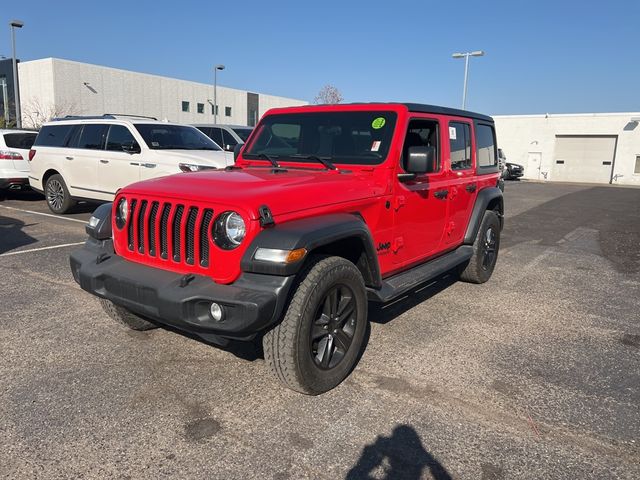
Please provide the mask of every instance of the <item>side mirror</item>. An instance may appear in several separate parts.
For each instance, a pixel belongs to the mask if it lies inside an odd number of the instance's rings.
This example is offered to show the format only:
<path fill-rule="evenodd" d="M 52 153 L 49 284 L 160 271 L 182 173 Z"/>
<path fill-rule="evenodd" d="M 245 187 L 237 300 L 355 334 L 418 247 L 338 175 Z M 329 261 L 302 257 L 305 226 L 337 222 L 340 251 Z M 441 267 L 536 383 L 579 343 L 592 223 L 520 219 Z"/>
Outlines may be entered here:
<path fill-rule="evenodd" d="M 234 157 L 234 161 L 236 161 L 244 145 L 239 143 L 237 144 L 236 144 L 233 150 Z"/>
<path fill-rule="evenodd" d="M 141 152 L 140 146 L 136 144 L 132 143 L 127 143 L 129 144 L 123 144 L 122 147 L 123 151 L 124 151 L 130 154 L 136 154 Z"/>
<path fill-rule="evenodd" d="M 406 170 L 408 173 L 417 175 L 422 174 L 427 174 L 437 172 L 436 148 L 432 146 L 415 146 L 408 149 L 408 156 L 406 164 Z"/>

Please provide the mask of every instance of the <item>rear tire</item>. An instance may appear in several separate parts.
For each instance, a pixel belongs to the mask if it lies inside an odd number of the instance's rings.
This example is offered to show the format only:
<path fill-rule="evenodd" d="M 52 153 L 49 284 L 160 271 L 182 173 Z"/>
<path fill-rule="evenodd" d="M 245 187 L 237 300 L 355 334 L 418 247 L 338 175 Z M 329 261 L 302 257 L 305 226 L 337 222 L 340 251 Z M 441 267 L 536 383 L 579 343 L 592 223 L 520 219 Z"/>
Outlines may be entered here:
<path fill-rule="evenodd" d="M 156 325 L 131 312 L 123 307 L 115 304 L 109 300 L 103 299 L 101 297 L 100 302 L 105 312 L 115 321 L 133 330 L 142 331 L 149 330 L 157 327 Z"/>
<path fill-rule="evenodd" d="M 263 342 L 265 358 L 273 373 L 284 386 L 301 393 L 315 395 L 328 391 L 340 384 L 350 373 L 359 359 L 367 328 L 367 297 L 362 275 L 352 262 L 340 257 L 315 257 L 300 274 L 300 281 L 294 293 L 282 322 L 264 335 Z"/>
<path fill-rule="evenodd" d="M 473 245 L 473 254 L 469 262 L 461 273 L 460 279 L 466 282 L 479 284 L 484 283 L 489 280 L 495 267 L 498 255 L 500 240 L 500 221 L 498 216 L 495 211 L 487 210 L 484 215 L 482 222 Z"/>
<path fill-rule="evenodd" d="M 76 203 L 71 197 L 65 182 L 60 174 L 54 174 L 47 179 L 44 187 L 44 191 L 47 204 L 51 211 L 56 214 L 63 214 L 68 212 Z"/>

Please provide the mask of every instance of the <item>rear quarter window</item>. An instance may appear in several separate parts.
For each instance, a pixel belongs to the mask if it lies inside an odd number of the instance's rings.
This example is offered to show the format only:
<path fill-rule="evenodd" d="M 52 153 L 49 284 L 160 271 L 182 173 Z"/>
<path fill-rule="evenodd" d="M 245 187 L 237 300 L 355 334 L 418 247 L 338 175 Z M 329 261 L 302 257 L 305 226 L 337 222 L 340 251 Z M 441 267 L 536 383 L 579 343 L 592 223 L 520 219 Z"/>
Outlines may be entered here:
<path fill-rule="evenodd" d="M 64 125 L 51 125 L 43 126 L 38 134 L 33 146 L 60 147 L 64 146 L 74 127 L 74 125 L 66 124 Z"/>
<path fill-rule="evenodd" d="M 498 165 L 497 150 L 496 146 L 494 129 L 492 126 L 483 124 L 476 124 L 477 164 L 478 162 L 478 167 L 483 168 L 494 167 Z"/>
<path fill-rule="evenodd" d="M 36 133 L 5 133 L 4 136 L 5 143 L 8 148 L 26 149 L 30 149 L 33 145 L 37 135 Z"/>

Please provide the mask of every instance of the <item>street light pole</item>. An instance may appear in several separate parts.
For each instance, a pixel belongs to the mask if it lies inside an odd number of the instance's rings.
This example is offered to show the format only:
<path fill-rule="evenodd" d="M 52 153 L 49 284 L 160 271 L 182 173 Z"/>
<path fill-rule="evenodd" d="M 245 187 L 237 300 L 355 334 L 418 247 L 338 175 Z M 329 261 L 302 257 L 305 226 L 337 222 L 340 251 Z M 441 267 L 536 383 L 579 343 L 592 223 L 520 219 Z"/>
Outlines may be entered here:
<path fill-rule="evenodd" d="M 483 56 L 485 51 L 472 51 L 474 52 L 459 53 L 455 53 L 451 56 L 454 58 L 465 58 L 464 82 L 463 87 L 462 109 L 464 110 L 466 106 L 467 87 L 468 81 L 469 57 L 472 56 Z"/>
<path fill-rule="evenodd" d="M 21 28 L 24 26 L 24 22 L 17 20 L 12 20 L 10 24 L 12 35 L 12 40 L 13 58 L 12 62 L 13 66 L 14 99 L 15 101 L 16 123 L 17 128 L 21 128 L 21 116 L 20 105 L 19 90 L 17 68 L 16 50 L 15 41 L 15 28 Z"/>
<path fill-rule="evenodd" d="M 217 71 L 219 70 L 221 71 L 225 69 L 225 66 L 221 64 L 217 64 L 219 65 L 215 65 L 214 70 L 214 120 L 214 124 L 217 124 L 217 115 L 218 111 L 217 98 Z"/>

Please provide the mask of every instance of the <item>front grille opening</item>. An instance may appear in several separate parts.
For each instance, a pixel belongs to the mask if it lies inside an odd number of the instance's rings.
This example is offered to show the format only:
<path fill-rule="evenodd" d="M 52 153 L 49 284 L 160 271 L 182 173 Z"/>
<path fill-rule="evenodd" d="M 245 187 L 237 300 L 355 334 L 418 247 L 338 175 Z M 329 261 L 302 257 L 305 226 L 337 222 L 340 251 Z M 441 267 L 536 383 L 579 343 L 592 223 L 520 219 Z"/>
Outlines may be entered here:
<path fill-rule="evenodd" d="M 138 252 L 144 254 L 145 250 L 145 235 L 144 237 L 145 222 L 144 221 L 148 203 L 146 200 L 142 200 L 139 212 L 137 219 L 137 234 L 138 248 Z"/>
<path fill-rule="evenodd" d="M 173 260 L 176 262 L 180 262 L 181 257 L 180 253 L 181 249 L 180 248 L 181 244 L 180 240 L 181 234 L 180 236 L 181 227 L 180 229 L 184 207 L 185 206 L 179 205 L 176 209 L 175 215 L 172 223 L 173 243 L 173 250 L 172 248 Z"/>
<path fill-rule="evenodd" d="M 194 207 L 189 208 L 187 222 L 185 226 L 186 250 L 186 263 L 190 265 L 194 265 L 194 261 L 195 233 L 195 229 L 197 216 L 198 212 L 198 208 Z"/>
<path fill-rule="evenodd" d="M 137 199 L 136 201 L 135 199 L 131 201 L 129 217 L 128 234 L 128 246 L 129 250 L 133 251 L 134 247 L 134 223 Z"/>
<path fill-rule="evenodd" d="M 199 241 L 200 255 L 200 265 L 203 267 L 209 267 L 209 231 L 211 222 L 213 218 L 213 209 L 205 209 L 201 226 L 200 231 Z"/>
<path fill-rule="evenodd" d="M 168 222 L 171 209 L 171 205 L 166 203 L 165 203 L 163 207 L 161 218 L 160 231 L 160 237 L 161 259 L 168 259 Z"/>
<path fill-rule="evenodd" d="M 151 207 L 151 211 L 149 216 L 149 220 L 147 226 L 147 234 L 149 249 L 149 256 L 156 256 L 156 236 L 155 238 L 156 230 L 156 222 L 157 214 L 159 207 L 159 202 L 153 202 Z"/>

